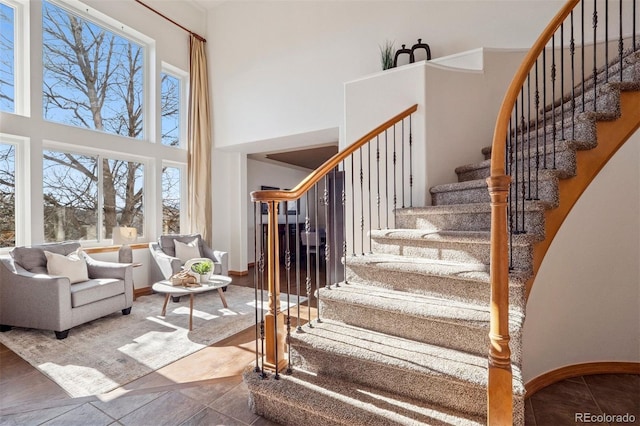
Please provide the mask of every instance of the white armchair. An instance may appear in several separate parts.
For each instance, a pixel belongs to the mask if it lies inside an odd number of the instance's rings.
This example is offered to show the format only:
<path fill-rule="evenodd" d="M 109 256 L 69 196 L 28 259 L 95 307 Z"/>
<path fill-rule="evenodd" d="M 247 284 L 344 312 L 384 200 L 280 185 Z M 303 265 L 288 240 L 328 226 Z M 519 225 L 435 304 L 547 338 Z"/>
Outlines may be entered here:
<path fill-rule="evenodd" d="M 192 234 L 188 235 L 164 235 L 159 238 L 157 242 L 148 243 L 151 254 L 150 279 L 154 282 L 165 280 L 174 274 L 180 271 L 186 261 L 192 258 L 210 258 L 214 263 L 213 274 L 228 276 L 228 253 L 209 248 L 202 238 L 200 234 Z M 190 247 L 190 255 L 185 256 L 185 252 L 180 253 L 176 253 L 176 241 Z"/>

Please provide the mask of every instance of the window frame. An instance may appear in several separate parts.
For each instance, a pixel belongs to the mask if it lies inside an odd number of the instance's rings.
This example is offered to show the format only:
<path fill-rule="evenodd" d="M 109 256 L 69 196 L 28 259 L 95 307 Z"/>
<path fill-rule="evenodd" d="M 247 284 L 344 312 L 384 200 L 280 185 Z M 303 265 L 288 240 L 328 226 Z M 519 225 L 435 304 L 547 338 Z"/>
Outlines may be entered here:
<path fill-rule="evenodd" d="M 134 162 L 142 164 L 143 168 L 142 178 L 143 180 L 143 192 L 142 201 L 143 209 L 142 232 L 137 235 L 143 239 L 148 238 L 150 228 L 149 219 L 147 215 L 149 208 L 150 195 L 153 191 L 153 185 L 148 184 L 152 179 L 150 171 L 153 167 L 153 159 L 149 157 L 137 156 L 129 153 L 125 153 L 96 148 L 83 149 L 77 145 L 47 140 L 43 140 L 42 150 L 62 152 L 74 155 L 92 156 L 97 158 L 98 165 L 104 159 L 120 161 Z M 112 238 L 106 238 L 103 231 L 104 218 L 103 181 L 104 175 L 101 167 L 98 167 L 97 188 L 98 197 L 97 204 L 97 239 L 93 240 L 85 240 L 79 241 L 84 245 L 112 245 L 113 241 Z M 44 197 L 44 190 L 40 196 Z M 42 172 L 44 181 L 44 169 Z M 42 226 L 44 230 L 44 220 Z"/>
<path fill-rule="evenodd" d="M 188 105 L 189 85 L 189 73 L 165 62 L 162 62 L 158 76 L 160 96 L 157 108 L 158 112 L 158 124 L 159 128 L 158 132 L 157 143 L 166 147 L 187 150 Z M 180 128 L 179 137 L 179 142 L 178 146 L 173 146 L 162 144 L 162 123 L 161 86 L 162 74 L 167 74 L 179 80 L 180 96 L 180 111 L 179 124 Z"/>
<path fill-rule="evenodd" d="M 31 212 L 31 206 L 29 194 L 31 193 L 30 177 L 30 139 L 26 137 L 4 133 L 0 133 L 0 144 L 14 145 L 15 151 L 14 165 L 15 169 L 15 217 L 14 221 L 15 237 L 15 242 L 16 246 L 24 245 L 31 240 L 31 233 L 30 218 L 21 212 Z M 7 252 L 12 249 L 10 247 L 0 248 L 0 253 Z"/>
<path fill-rule="evenodd" d="M 2 113 L 20 115 L 30 117 L 30 86 L 31 82 L 30 75 L 30 58 L 29 54 L 30 50 L 30 35 L 29 4 L 28 0 L 0 0 L 0 2 L 14 10 L 14 40 L 13 57 L 14 73 L 13 77 L 14 81 L 14 111 L 2 111 Z"/>
<path fill-rule="evenodd" d="M 74 128 L 92 131 L 98 133 L 104 133 L 110 136 L 121 137 L 142 142 L 154 141 L 156 137 L 156 114 L 157 110 L 155 103 L 156 91 L 151 89 L 151 84 L 155 82 L 154 76 L 155 50 L 155 40 L 119 22 L 113 18 L 96 10 L 77 0 L 42 0 L 42 3 L 47 2 L 111 32 L 130 41 L 141 45 L 144 51 L 142 71 L 143 101 L 141 106 L 143 118 L 142 122 L 143 130 L 140 138 L 133 138 L 95 129 L 76 126 L 66 123 L 47 120 L 42 116 L 43 121 Z M 41 92 L 44 80 L 41 64 Z"/>
<path fill-rule="evenodd" d="M 161 170 L 165 167 L 171 167 L 179 169 L 181 178 L 180 183 L 180 229 L 182 234 L 187 229 L 186 208 L 187 196 L 186 198 L 187 190 L 187 164 L 179 162 L 165 160 L 161 162 Z M 162 209 L 164 202 L 162 182 L 162 172 L 159 180 L 160 184 L 160 215 L 158 220 L 162 230 L 163 218 L 164 220 Z"/>

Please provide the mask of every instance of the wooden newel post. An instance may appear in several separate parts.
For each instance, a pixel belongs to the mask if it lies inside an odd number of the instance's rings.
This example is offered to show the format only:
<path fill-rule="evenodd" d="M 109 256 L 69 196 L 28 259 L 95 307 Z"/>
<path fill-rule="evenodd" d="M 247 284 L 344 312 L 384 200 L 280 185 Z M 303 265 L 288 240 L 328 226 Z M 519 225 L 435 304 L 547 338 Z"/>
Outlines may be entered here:
<path fill-rule="evenodd" d="M 488 401 L 487 424 L 492 426 L 513 425 L 513 400 L 511 358 L 509 343 L 509 265 L 507 217 L 507 210 L 508 194 L 511 180 L 509 176 L 504 175 L 490 176 L 487 180 L 491 201 L 491 240 L 490 273 L 491 290 L 490 301 L 490 343 L 487 397 Z"/>
<path fill-rule="evenodd" d="M 280 309 L 280 281 L 279 274 L 280 270 L 279 261 L 278 226 L 278 202 L 274 201 L 268 201 L 267 253 L 268 308 L 268 312 L 265 316 L 265 351 L 263 363 L 265 368 L 279 371 L 285 368 L 287 364 L 285 346 L 285 333 L 284 316 Z"/>

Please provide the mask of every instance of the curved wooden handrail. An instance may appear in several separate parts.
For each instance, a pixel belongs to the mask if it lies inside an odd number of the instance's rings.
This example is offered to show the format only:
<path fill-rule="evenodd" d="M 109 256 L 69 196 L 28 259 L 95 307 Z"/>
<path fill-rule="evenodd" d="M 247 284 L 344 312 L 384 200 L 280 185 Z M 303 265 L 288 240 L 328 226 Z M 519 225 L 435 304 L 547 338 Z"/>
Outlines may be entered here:
<path fill-rule="evenodd" d="M 552 37 L 580 0 L 568 0 L 561 10 L 559 11 L 538 38 L 522 62 L 506 92 L 497 117 L 492 144 L 491 171 L 491 176 L 501 176 L 505 175 L 505 166 L 504 161 L 506 149 L 506 141 L 507 131 L 512 111 L 520 91 L 536 61 Z"/>
<path fill-rule="evenodd" d="M 376 136 L 412 114 L 417 111 L 418 104 L 415 104 L 375 128 L 353 143 L 343 150 L 333 156 L 311 173 L 295 187 L 290 190 L 264 190 L 251 192 L 251 198 L 253 202 L 284 201 L 293 201 L 298 199 L 309 190 L 326 175 L 337 166 L 345 159 Z"/>
<path fill-rule="evenodd" d="M 490 328 L 489 335 L 490 341 L 487 398 L 487 422 L 491 425 L 508 425 L 513 423 L 513 404 L 511 358 L 511 352 L 509 346 L 509 267 L 508 208 L 511 177 L 507 175 L 505 166 L 507 134 L 510 125 L 511 115 L 517 102 L 519 94 L 536 62 L 558 29 L 572 12 L 580 0 L 568 0 L 546 27 L 527 54 L 513 78 L 504 96 L 495 125 L 492 146 L 490 176 L 487 181 L 491 202 L 490 309 Z"/>

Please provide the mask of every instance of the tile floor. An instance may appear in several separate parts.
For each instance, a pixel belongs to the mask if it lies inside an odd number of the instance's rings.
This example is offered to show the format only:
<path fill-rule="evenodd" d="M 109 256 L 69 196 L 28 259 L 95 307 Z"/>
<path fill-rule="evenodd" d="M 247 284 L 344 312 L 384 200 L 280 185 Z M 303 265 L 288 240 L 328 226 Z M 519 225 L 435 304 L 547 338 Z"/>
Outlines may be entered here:
<path fill-rule="evenodd" d="M 62 389 L 4 345 L 0 344 L 0 425 L 30 426 L 35 425 L 95 426 L 106 425 L 159 426 L 197 425 L 258 426 L 277 425 L 252 413 L 247 404 L 248 393 L 241 377 L 242 370 L 254 360 L 255 330 L 248 329 L 158 370 L 104 395 L 71 399 Z M 640 426 L 640 375 L 613 374 L 585 376 L 564 380 L 544 388 L 525 401 L 526 426 L 557 426 L 582 424 L 576 421 L 575 413 L 608 414 L 629 414 L 635 416 L 635 424 Z M 250 276 L 233 280 L 236 285 L 250 285 Z M 617 423 L 587 423 L 596 425 L 621 424 Z"/>

